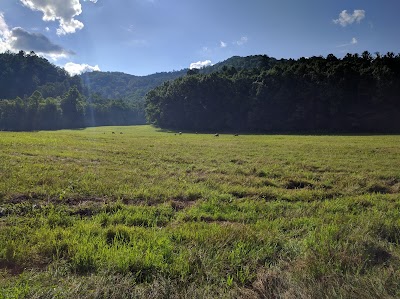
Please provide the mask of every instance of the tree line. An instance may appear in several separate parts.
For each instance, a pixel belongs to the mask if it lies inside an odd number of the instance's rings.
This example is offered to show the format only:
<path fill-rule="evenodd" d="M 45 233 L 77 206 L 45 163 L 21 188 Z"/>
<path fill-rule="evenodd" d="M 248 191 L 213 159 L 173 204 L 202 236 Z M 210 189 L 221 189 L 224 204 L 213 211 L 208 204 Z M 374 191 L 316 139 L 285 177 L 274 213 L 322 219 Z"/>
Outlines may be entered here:
<path fill-rule="evenodd" d="M 38 56 L 33 52 L 27 53 L 21 51 L 17 53 L 6 52 L 0 55 L 0 130 L 48 130 L 66 128 L 76 128 L 89 126 L 110 125 L 129 125 L 146 123 L 143 104 L 139 104 L 120 99 L 110 99 L 89 91 L 79 76 L 71 76 L 63 69 L 52 64 L 44 58 Z"/>
<path fill-rule="evenodd" d="M 126 125 L 143 124 L 145 121 L 145 116 L 143 110 L 121 100 L 115 100 L 105 99 L 96 94 L 86 98 L 79 92 L 78 88 L 74 86 L 69 89 L 64 95 L 56 98 L 50 97 L 44 98 L 39 91 L 35 91 L 31 96 L 24 98 L 17 97 L 11 100 L 0 100 L 0 130 L 24 131 L 37 130 L 52 130 L 66 128 L 78 128 L 90 126 L 115 125 Z"/>
<path fill-rule="evenodd" d="M 146 114 L 149 122 L 159 127 L 183 130 L 208 131 L 289 132 L 400 132 L 400 56 L 390 52 L 384 55 L 377 53 L 373 55 L 366 51 L 361 54 L 348 54 L 341 59 L 330 54 L 326 57 L 321 56 L 308 58 L 278 60 L 263 55 L 259 67 L 242 69 L 224 65 L 219 72 L 207 74 L 191 70 L 187 75 L 172 82 L 167 82 L 151 91 L 146 96 Z"/>

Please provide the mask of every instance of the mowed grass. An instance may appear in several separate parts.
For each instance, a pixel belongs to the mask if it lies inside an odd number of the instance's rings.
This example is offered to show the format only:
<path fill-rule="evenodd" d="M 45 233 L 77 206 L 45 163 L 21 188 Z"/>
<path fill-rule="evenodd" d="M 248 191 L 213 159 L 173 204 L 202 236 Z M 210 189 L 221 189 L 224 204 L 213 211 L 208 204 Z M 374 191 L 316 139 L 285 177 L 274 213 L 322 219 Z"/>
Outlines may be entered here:
<path fill-rule="evenodd" d="M 45 132 L 0 132 L 0 298 L 290 298 L 400 298 L 400 136 L 359 136 L 221 135 L 162 132 L 148 126 L 106 127 Z"/>

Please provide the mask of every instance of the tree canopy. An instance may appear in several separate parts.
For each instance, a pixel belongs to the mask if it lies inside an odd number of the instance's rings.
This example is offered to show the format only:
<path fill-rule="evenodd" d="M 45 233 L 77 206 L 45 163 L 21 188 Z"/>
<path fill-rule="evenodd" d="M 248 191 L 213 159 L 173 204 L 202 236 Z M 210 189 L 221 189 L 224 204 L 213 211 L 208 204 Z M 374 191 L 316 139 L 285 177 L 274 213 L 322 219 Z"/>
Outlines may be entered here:
<path fill-rule="evenodd" d="M 261 63 L 253 68 L 240 68 L 223 66 L 220 71 L 211 74 L 191 73 L 172 82 L 167 82 L 148 93 L 146 99 L 146 113 L 149 122 L 159 127 L 183 130 L 212 131 L 301 132 L 400 132 L 400 55 L 389 53 L 382 55 L 378 53 L 373 57 L 369 52 L 359 54 L 347 54 L 344 58 L 340 59 L 331 54 L 326 57 L 317 57 L 283 60 L 278 60 L 264 56 Z"/>
<path fill-rule="evenodd" d="M 37 90 L 45 97 L 54 97 L 66 93 L 70 87 L 75 86 L 82 92 L 82 86 L 80 78 L 76 76 L 72 77 L 63 69 L 52 64 L 44 58 L 38 56 L 33 52 L 27 53 L 22 51 L 15 53 L 8 52 L 0 54 L 0 99 L 11 99 L 17 97 L 25 97 L 30 95 Z"/>
<path fill-rule="evenodd" d="M 65 70 L 50 63 L 45 59 L 37 56 L 32 52 L 28 54 L 21 51 L 16 54 L 9 52 L 0 55 L 0 130 L 35 130 L 46 129 L 75 128 L 87 126 L 110 125 L 122 125 L 141 124 L 145 123 L 143 103 L 141 106 L 118 99 L 109 99 L 88 91 L 82 84 L 81 78 L 77 76 L 71 77 Z"/>

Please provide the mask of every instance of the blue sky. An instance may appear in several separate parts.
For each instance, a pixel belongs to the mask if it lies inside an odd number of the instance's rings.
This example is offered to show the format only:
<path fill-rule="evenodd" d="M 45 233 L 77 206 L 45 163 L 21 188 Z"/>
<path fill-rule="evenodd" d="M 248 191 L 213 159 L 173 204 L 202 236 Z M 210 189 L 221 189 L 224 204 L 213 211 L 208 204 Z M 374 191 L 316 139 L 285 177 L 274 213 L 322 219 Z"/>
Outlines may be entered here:
<path fill-rule="evenodd" d="M 400 0 L 252 0 L 43 0 L 0 0 L 0 51 L 34 50 L 38 54 L 43 55 L 56 65 L 65 66 L 72 74 L 90 70 L 119 71 L 137 75 L 142 75 L 216 63 L 235 55 L 242 56 L 264 54 L 277 58 L 295 58 L 332 54 L 341 57 L 347 53 L 360 53 L 367 50 L 373 53 L 400 52 Z"/>

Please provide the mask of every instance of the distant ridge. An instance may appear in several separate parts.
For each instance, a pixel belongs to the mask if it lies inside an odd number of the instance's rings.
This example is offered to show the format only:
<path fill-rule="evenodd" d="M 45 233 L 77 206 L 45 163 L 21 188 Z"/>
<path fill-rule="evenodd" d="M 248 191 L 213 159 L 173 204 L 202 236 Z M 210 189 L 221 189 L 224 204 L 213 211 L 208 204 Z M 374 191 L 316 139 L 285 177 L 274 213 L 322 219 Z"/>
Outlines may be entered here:
<path fill-rule="evenodd" d="M 151 90 L 160 85 L 166 81 L 173 80 L 186 74 L 187 70 L 180 70 L 182 71 L 165 72 L 153 74 L 145 76 L 137 76 L 119 72 L 95 72 L 85 73 L 80 76 L 87 91 L 91 94 L 99 94 L 105 98 L 122 99 L 129 102 L 141 102 L 146 93 Z"/>
<path fill-rule="evenodd" d="M 140 103 L 144 101 L 144 97 L 146 93 L 167 81 L 174 80 L 187 74 L 188 69 L 183 69 L 178 71 L 162 72 L 144 76 L 139 76 L 128 74 L 121 72 L 95 72 L 85 73 L 80 76 L 87 91 L 92 94 L 96 93 L 106 98 L 121 99 L 130 102 Z M 200 69 L 198 73 L 205 74 L 222 71 L 225 67 L 239 69 L 271 68 L 279 61 L 266 55 L 255 55 L 245 57 L 235 56 L 211 66 Z"/>

